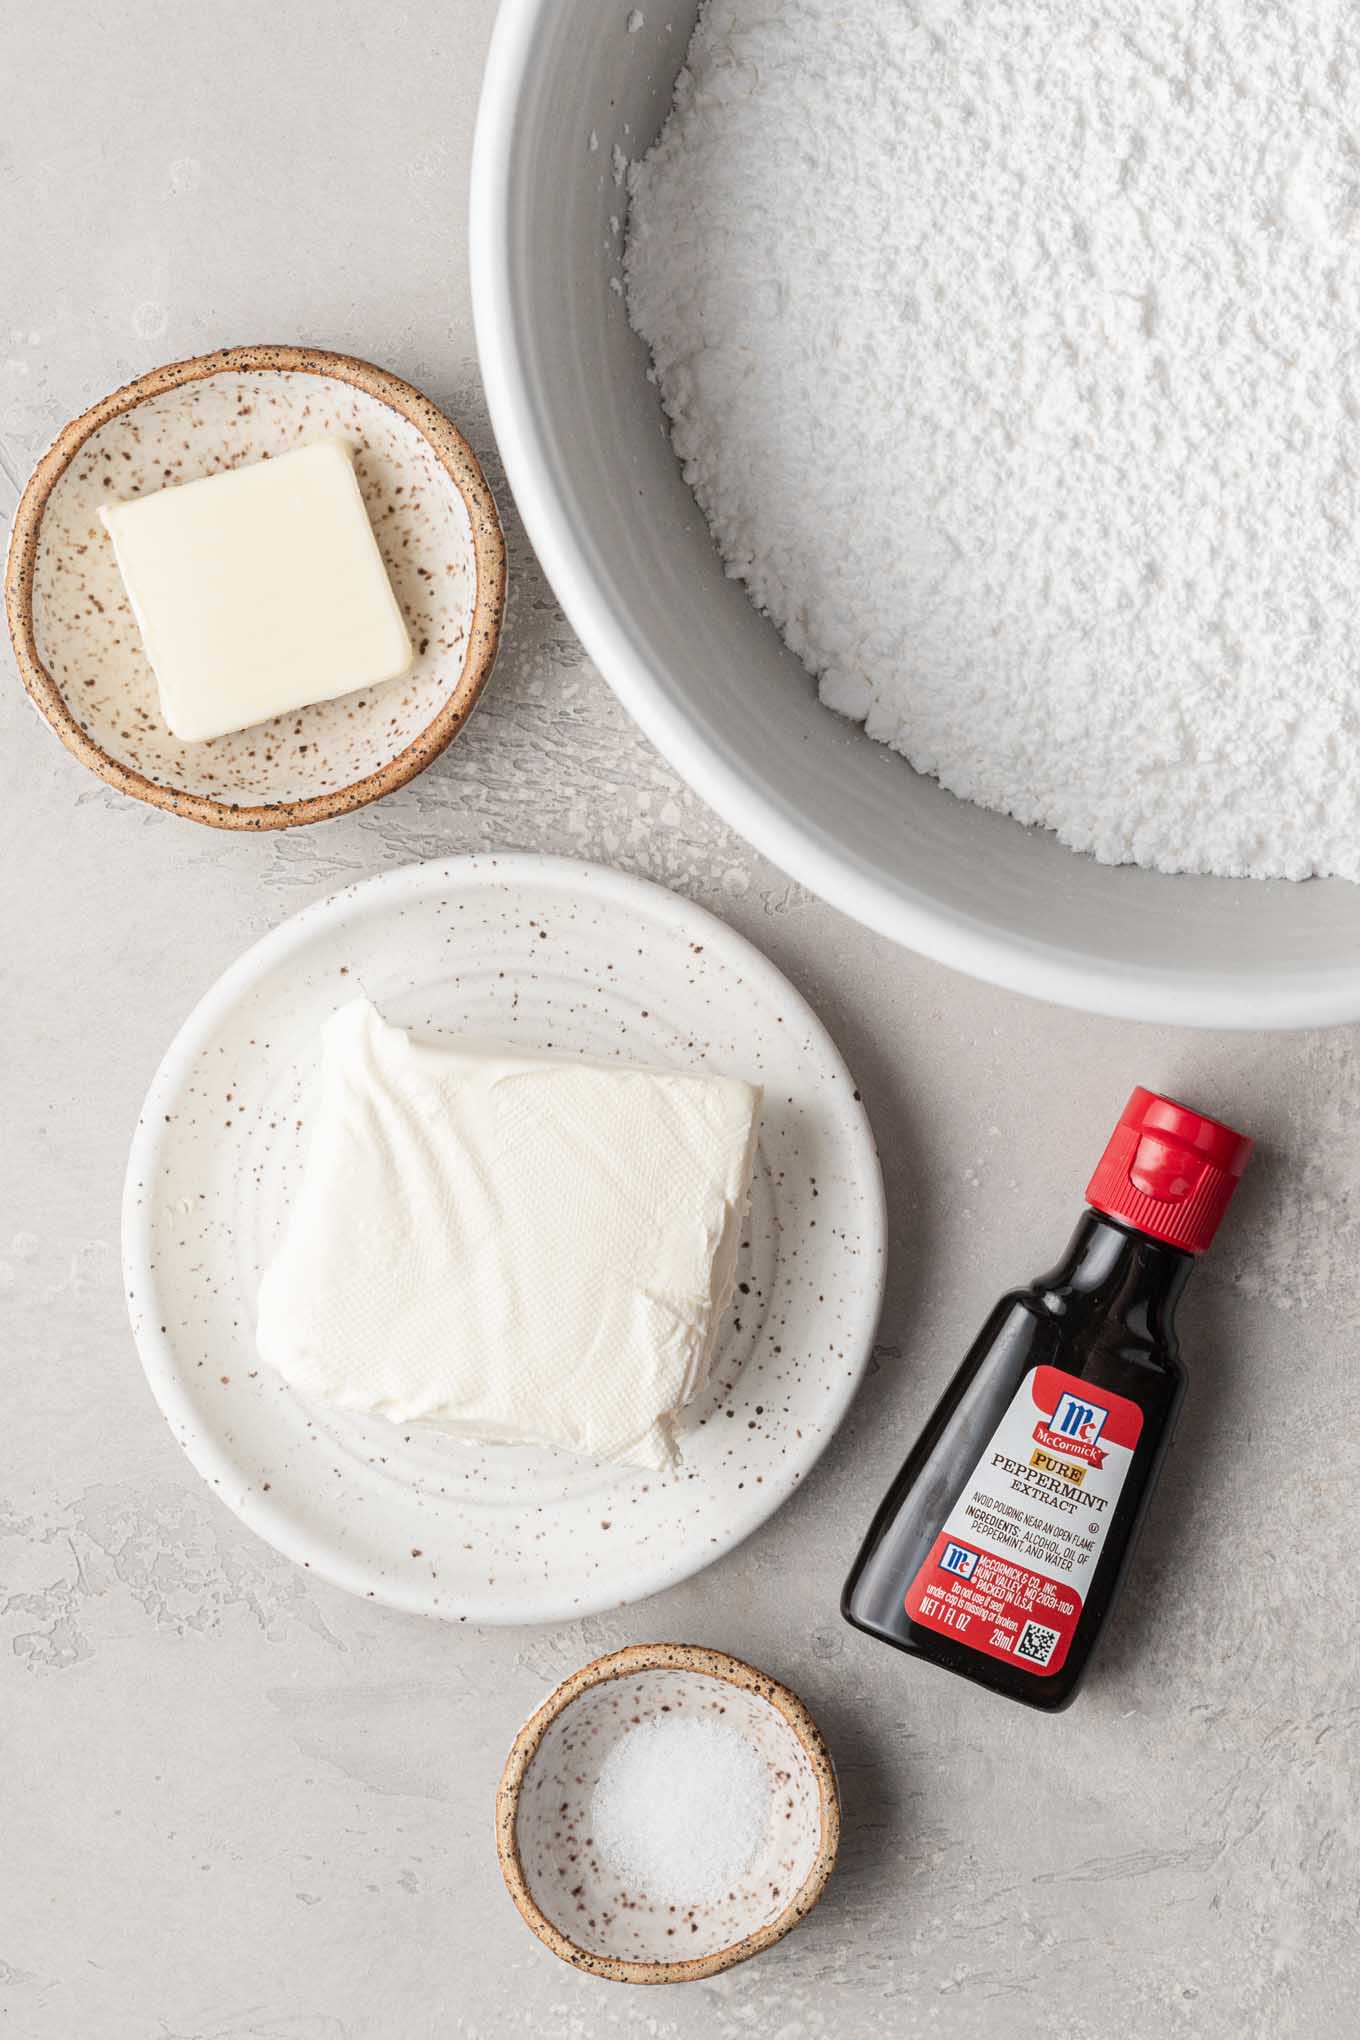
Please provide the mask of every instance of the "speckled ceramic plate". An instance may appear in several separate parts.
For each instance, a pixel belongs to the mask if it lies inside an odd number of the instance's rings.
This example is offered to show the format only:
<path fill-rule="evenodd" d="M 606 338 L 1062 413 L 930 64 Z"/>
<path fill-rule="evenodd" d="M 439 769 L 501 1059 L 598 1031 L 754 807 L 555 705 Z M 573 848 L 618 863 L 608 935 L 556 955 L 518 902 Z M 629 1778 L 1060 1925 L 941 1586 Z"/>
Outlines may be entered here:
<path fill-rule="evenodd" d="M 447 745 L 463 725 L 494 662 L 504 598 L 504 547 L 494 504 L 473 451 L 449 420 L 411 386 L 369 363 L 319 350 L 250 346 L 170 364 L 117 391 L 65 427 L 34 472 L 15 515 L 6 567 L 6 608 L 19 667 L 33 702 L 73 754 L 116 788 L 196 821 L 234 829 L 270 829 L 314 821 L 356 808 L 408 781 Z M 408 675 L 208 742 L 183 743 L 169 731 L 98 507 L 279 454 L 326 436 L 341 436 L 354 450 L 356 476 L 417 656 Z"/>
<path fill-rule="evenodd" d="M 133 1142 L 123 1210 L 124 1269 L 133 1328 L 148 1378 L 178 1440 L 224 1501 L 275 1547 L 348 1589 L 414 1612 L 487 1623 L 568 1619 L 638 1599 L 698 1570 L 756 1528 L 803 1479 L 838 1424 L 866 1363 L 879 1312 L 886 1246 L 881 1181 L 868 1121 L 843 1061 L 809 1006 L 752 946 L 702 909 L 642 880 L 570 860 L 511 854 L 411 866 L 361 883 L 297 915 L 246 953 L 205 997 L 177 1036 L 152 1085 Z M 257 1359 L 252 1341 L 259 1276 L 275 1245 L 302 1165 L 323 1020 L 361 989 L 391 1021 L 416 1028 L 476 1033 L 545 1049 L 723 1071 L 765 1087 L 758 1160 L 734 1303 L 709 1386 L 682 1419 L 682 1464 L 672 1476 L 614 1468 L 548 1450 L 482 1446 L 306 1404 Z"/>

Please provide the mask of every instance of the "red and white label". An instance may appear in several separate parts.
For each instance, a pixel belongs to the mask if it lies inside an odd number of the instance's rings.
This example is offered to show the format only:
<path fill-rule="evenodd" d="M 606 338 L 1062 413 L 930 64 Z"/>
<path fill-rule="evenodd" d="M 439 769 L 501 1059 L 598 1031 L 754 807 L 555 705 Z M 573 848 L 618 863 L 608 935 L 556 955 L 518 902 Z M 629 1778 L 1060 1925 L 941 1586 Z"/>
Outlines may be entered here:
<path fill-rule="evenodd" d="M 904 1599 L 909 1618 L 990 1656 L 1009 1660 L 1039 1677 L 1054 1675 L 1065 1662 L 1096 1564 L 1141 1433 L 1142 1413 L 1135 1403 L 1054 1368 L 1040 1365 L 1026 1375 Z"/>

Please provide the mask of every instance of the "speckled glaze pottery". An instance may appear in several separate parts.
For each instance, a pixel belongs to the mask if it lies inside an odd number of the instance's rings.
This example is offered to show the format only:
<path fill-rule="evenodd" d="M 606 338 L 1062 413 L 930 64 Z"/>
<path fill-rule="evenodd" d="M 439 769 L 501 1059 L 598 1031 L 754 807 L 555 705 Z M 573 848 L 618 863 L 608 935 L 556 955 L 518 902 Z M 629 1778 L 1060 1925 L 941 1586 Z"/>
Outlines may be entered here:
<path fill-rule="evenodd" d="M 237 960 L 184 1023 L 150 1088 L 130 1150 L 123 1215 L 124 1270 L 132 1327 L 147 1377 L 178 1441 L 218 1496 L 276 1549 L 353 1593 L 438 1619 L 488 1624 L 574 1620 L 657 1592 L 721 1557 L 801 1485 L 836 1430 L 868 1363 L 883 1290 L 887 1236 L 881 1177 L 866 1112 L 851 1075 L 816 1016 L 777 969 L 734 930 L 682 897 L 623 873 L 560 858 L 498 853 L 389 870 L 302 910 Z M 739 1075 L 763 1087 L 758 1151 L 731 1302 L 707 1382 L 678 1419 L 679 1463 L 664 1475 L 546 1448 L 482 1444 L 304 1400 L 256 1354 L 259 1281 L 281 1238 L 306 1162 L 325 1021 L 360 991 L 393 1023 L 424 1033 L 482 1036 L 539 1051 Z"/>
<path fill-rule="evenodd" d="M 840 1820 L 838 1787 L 826 1743 L 803 1703 L 783 1685 L 733 1656 L 693 1645 L 659 1644 L 625 1648 L 589 1663 L 557 1688 L 518 1733 L 504 1768 L 496 1805 L 498 1855 L 508 1889 L 526 1923 L 553 1953 L 580 1970 L 609 1980 L 646 1984 L 689 1981 L 711 1976 L 770 1947 L 806 1916 L 822 1895 L 837 1854 Z M 772 1815 L 749 1870 L 724 1897 L 687 1908 L 654 1901 L 645 1891 L 624 1889 L 599 1858 L 590 1831 L 591 1799 L 604 1762 L 623 1734 L 664 1712 L 677 1719 L 720 1720 L 747 1735 L 770 1774 Z"/>
<path fill-rule="evenodd" d="M 457 429 L 414 388 L 364 361 L 320 350 L 255 345 L 225 350 L 159 368 L 105 398 L 64 428 L 31 477 L 14 519 L 6 570 L 6 610 L 21 676 L 34 703 L 74 756 L 119 790 L 202 824 L 241 830 L 275 829 L 321 820 L 365 805 L 409 781 L 445 748 L 466 721 L 495 660 L 505 593 L 505 553 L 495 505 L 475 455 Z M 209 742 L 184 744 L 169 731 L 98 507 L 282 453 L 327 435 L 341 436 L 354 448 L 356 475 L 417 656 L 407 676 Z"/>

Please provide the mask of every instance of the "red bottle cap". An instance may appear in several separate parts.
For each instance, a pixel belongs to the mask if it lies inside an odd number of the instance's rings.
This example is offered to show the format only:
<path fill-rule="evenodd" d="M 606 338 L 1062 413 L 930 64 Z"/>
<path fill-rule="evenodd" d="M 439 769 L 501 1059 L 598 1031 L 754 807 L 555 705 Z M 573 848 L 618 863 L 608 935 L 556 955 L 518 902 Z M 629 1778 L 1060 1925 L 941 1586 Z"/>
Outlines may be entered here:
<path fill-rule="evenodd" d="M 1088 1186 L 1087 1202 L 1103 1213 L 1184 1251 L 1198 1254 L 1210 1245 L 1252 1151 L 1253 1140 L 1176 1102 L 1139 1087 L 1134 1090 Z"/>

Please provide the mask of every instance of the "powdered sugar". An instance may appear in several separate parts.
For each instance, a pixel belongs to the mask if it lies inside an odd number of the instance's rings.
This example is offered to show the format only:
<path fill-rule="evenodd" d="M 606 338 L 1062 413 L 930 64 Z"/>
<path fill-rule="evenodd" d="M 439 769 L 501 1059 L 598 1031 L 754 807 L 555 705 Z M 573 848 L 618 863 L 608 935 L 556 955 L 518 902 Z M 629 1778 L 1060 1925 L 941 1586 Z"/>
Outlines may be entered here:
<path fill-rule="evenodd" d="M 826 700 L 966 798 L 1042 825 L 1105 861 L 1255 876 L 1360 872 L 1360 12 L 1349 0 L 1198 0 L 958 0 L 851 8 L 836 0 L 708 0 L 659 143 L 633 170 L 626 271 L 630 316 L 649 343 L 678 452 L 727 562 L 813 673 Z"/>

